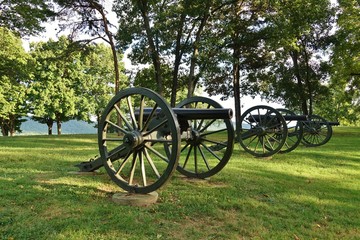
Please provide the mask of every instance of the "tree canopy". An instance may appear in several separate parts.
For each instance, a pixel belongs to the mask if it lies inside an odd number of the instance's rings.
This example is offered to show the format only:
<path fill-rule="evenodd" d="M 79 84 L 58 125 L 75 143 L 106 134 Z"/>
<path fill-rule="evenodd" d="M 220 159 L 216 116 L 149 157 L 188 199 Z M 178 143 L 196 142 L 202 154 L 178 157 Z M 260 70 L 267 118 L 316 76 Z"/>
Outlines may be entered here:
<path fill-rule="evenodd" d="M 50 1 L 36 0 L 2 0 L 0 3 L 0 27 L 6 28 L 19 34 L 23 36 L 26 35 L 35 35 L 44 30 L 42 23 L 48 20 L 48 18 L 53 17 L 56 15 L 53 9 L 53 6 Z"/>

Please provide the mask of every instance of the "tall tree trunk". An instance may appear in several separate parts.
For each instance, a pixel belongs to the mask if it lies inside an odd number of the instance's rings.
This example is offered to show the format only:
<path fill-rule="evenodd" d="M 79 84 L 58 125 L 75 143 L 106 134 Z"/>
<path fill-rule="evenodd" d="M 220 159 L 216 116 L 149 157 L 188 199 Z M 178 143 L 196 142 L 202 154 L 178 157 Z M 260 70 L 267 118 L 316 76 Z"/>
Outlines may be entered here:
<path fill-rule="evenodd" d="M 4 120 L 0 118 L 0 125 L 2 136 L 6 136 L 5 133 Z"/>
<path fill-rule="evenodd" d="M 62 134 L 62 122 L 60 116 L 58 116 L 56 117 L 57 129 L 57 134 L 60 135 Z"/>
<path fill-rule="evenodd" d="M 173 74 L 172 86 L 171 95 L 171 99 L 170 104 L 173 108 L 175 106 L 176 102 L 176 98 L 178 86 L 178 74 L 182 56 L 181 45 L 181 40 L 183 33 L 183 27 L 185 19 L 185 14 L 182 13 L 180 17 L 179 30 L 177 34 L 176 40 L 175 57 L 174 67 Z"/>
<path fill-rule="evenodd" d="M 149 44 L 149 48 L 151 57 L 155 71 L 155 77 L 157 84 L 157 92 L 161 95 L 163 96 L 163 83 L 161 67 L 161 63 L 159 54 L 155 45 L 154 38 L 150 25 L 149 15 L 148 10 L 148 0 L 138 0 L 139 5 L 144 23 L 144 27 L 146 32 L 147 38 Z"/>
<path fill-rule="evenodd" d="M 310 74 L 310 69 L 308 53 L 307 53 L 305 44 L 303 45 L 304 51 L 305 60 L 306 66 L 306 70 L 305 83 L 307 88 L 309 100 L 309 110 L 308 114 L 312 115 L 313 113 L 313 95 L 311 83 Z"/>
<path fill-rule="evenodd" d="M 304 115 L 308 115 L 309 114 L 307 106 L 306 91 L 305 93 L 304 89 L 301 76 L 300 73 L 300 69 L 298 63 L 298 52 L 295 50 L 290 52 L 290 55 L 292 59 L 294 67 L 294 70 L 295 76 L 297 80 L 298 90 L 298 94 L 301 101 L 301 108 Z"/>
<path fill-rule="evenodd" d="M 236 137 L 240 139 L 240 133 L 241 125 L 240 121 L 241 113 L 241 109 L 240 90 L 240 66 L 239 62 L 240 52 L 239 48 L 234 43 L 233 54 L 233 78 L 234 98 L 235 113 L 236 131 Z"/>
<path fill-rule="evenodd" d="M 53 119 L 50 119 L 50 117 L 47 121 L 47 123 L 46 123 L 48 127 L 48 135 L 52 135 L 53 121 L 54 123 Z"/>
<path fill-rule="evenodd" d="M 14 115 L 11 115 L 9 118 L 9 132 L 10 136 L 14 136 L 15 132 L 15 119 L 16 119 Z"/>
<path fill-rule="evenodd" d="M 195 77 L 195 69 L 199 52 L 199 43 L 201 39 L 201 34 L 210 15 L 208 14 L 206 14 L 202 19 L 199 27 L 197 33 L 196 31 L 196 36 L 195 40 L 193 44 L 193 50 L 191 58 L 189 75 L 188 82 L 188 89 L 187 98 L 192 97 L 195 91 L 197 80 Z"/>
<path fill-rule="evenodd" d="M 90 0 L 90 5 L 94 8 L 99 12 L 102 17 L 102 19 L 104 27 L 104 31 L 108 39 L 103 39 L 110 45 L 112 52 L 113 57 L 113 61 L 115 77 L 115 93 L 116 95 L 119 91 L 120 85 L 120 75 L 117 52 L 114 41 L 113 36 L 108 26 L 108 22 L 103 6 L 95 2 Z"/>

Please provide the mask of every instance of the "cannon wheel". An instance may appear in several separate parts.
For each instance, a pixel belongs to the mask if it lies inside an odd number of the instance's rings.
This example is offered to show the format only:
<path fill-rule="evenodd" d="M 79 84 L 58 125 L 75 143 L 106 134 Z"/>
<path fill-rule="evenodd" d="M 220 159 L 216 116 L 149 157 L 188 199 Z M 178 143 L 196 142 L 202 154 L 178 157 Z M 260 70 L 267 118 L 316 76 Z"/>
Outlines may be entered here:
<path fill-rule="evenodd" d="M 262 105 L 258 105 L 251 108 L 244 112 L 240 118 L 241 128 L 239 132 L 238 141 L 245 151 L 257 157 L 268 157 L 273 155 L 280 151 L 284 144 L 286 140 L 287 136 L 287 125 L 284 119 L 280 113 L 272 107 Z"/>
<path fill-rule="evenodd" d="M 207 178 L 219 172 L 228 162 L 231 156 L 233 149 L 234 130 L 230 119 L 206 119 L 200 120 L 194 119 L 192 120 L 188 120 L 189 128 L 182 133 L 181 150 L 181 154 L 177 170 L 184 175 L 188 177 L 199 178 Z M 203 97 L 190 97 L 179 103 L 176 107 L 181 108 L 193 108 L 200 109 L 223 108 L 220 104 L 211 99 Z"/>
<path fill-rule="evenodd" d="M 119 186 L 128 192 L 143 193 L 143 194 L 153 192 L 165 184 L 170 178 L 177 166 L 180 150 L 180 132 L 178 123 L 174 113 L 164 99 L 156 93 L 150 90 L 143 88 L 131 88 L 119 92 L 108 104 L 104 111 L 99 124 L 98 135 L 98 142 L 100 154 L 105 167 L 112 180 Z M 171 152 L 169 155 L 164 146 L 166 142 L 170 147 Z M 144 109 L 151 109 L 146 116 Z"/>
<path fill-rule="evenodd" d="M 301 142 L 306 146 L 309 147 L 314 147 L 323 145 L 329 141 L 332 135 L 332 128 L 328 122 L 323 118 L 321 116 L 315 115 L 309 115 L 308 119 L 307 121 L 303 121 L 304 128 L 304 132 L 303 137 Z"/>
<path fill-rule="evenodd" d="M 280 153 L 286 153 L 290 152 L 296 148 L 300 143 L 302 139 L 303 135 L 303 125 L 301 121 L 297 121 L 285 120 L 287 124 L 288 131 L 288 135 L 284 145 L 279 152 Z M 288 115 L 292 116 L 296 115 L 295 113 L 287 109 L 277 109 L 280 113 L 282 116 Z M 297 123 L 295 125 L 294 121 L 295 122 Z"/>

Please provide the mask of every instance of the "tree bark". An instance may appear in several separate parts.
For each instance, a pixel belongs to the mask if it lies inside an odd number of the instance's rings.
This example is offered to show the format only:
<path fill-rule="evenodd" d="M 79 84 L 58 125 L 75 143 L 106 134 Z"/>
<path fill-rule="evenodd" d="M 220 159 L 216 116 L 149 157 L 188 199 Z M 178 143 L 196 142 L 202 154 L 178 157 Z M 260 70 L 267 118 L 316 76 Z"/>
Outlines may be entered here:
<path fill-rule="evenodd" d="M 59 116 L 56 117 L 57 129 L 57 134 L 60 135 L 62 134 L 62 124 L 61 117 Z"/>
<path fill-rule="evenodd" d="M 52 135 L 52 131 L 53 123 L 54 122 L 53 119 L 48 119 L 47 123 L 46 123 L 48 127 L 48 135 Z"/>
<path fill-rule="evenodd" d="M 240 89 L 240 65 L 238 60 L 240 56 L 240 51 L 238 47 L 234 44 L 233 55 L 234 62 L 233 65 L 233 82 L 234 100 L 235 112 L 236 132 L 236 137 L 240 139 L 240 133 L 241 125 L 240 121 L 241 115 L 241 108 Z"/>
<path fill-rule="evenodd" d="M 185 14 L 181 14 L 180 18 L 180 22 L 178 31 L 176 39 L 175 56 L 174 68 L 173 73 L 172 89 L 171 94 L 171 99 L 170 104 L 173 108 L 175 106 L 176 102 L 176 98 L 178 86 L 178 74 L 182 56 L 181 45 L 181 40 L 183 32 L 183 27 L 185 19 Z"/>
<path fill-rule="evenodd" d="M 190 64 L 190 68 L 188 82 L 188 90 L 187 97 L 192 97 L 195 91 L 197 80 L 195 77 L 195 69 L 199 52 L 199 46 L 198 46 L 201 39 L 201 34 L 210 15 L 208 14 L 206 14 L 202 19 L 198 30 L 196 34 L 196 36 L 195 40 L 193 44 L 193 50 Z"/>
<path fill-rule="evenodd" d="M 298 52 L 295 50 L 290 52 L 290 55 L 292 59 L 294 66 L 294 70 L 295 76 L 297 80 L 298 90 L 298 94 L 301 101 L 301 108 L 304 115 L 308 115 L 309 114 L 306 101 L 306 93 L 303 86 L 302 80 L 298 63 Z"/>
<path fill-rule="evenodd" d="M 150 25 L 149 15 L 148 10 L 148 1 L 146 0 L 138 0 L 139 5 L 144 23 L 144 27 L 146 32 L 147 38 L 149 44 L 149 48 L 151 57 L 155 71 L 155 79 L 157 83 L 157 91 L 162 97 L 163 95 L 163 83 L 161 67 L 161 63 L 159 54 L 155 45 L 154 38 Z"/>
<path fill-rule="evenodd" d="M 113 57 L 113 61 L 115 77 L 115 93 L 116 95 L 119 91 L 120 87 L 120 76 L 118 60 L 117 53 L 112 33 L 109 29 L 108 25 L 108 21 L 105 14 L 103 6 L 95 2 L 91 1 L 90 2 L 91 6 L 97 10 L 100 14 L 101 15 L 104 27 L 104 31 L 108 39 L 103 39 L 107 42 L 108 42 L 111 48 Z"/>

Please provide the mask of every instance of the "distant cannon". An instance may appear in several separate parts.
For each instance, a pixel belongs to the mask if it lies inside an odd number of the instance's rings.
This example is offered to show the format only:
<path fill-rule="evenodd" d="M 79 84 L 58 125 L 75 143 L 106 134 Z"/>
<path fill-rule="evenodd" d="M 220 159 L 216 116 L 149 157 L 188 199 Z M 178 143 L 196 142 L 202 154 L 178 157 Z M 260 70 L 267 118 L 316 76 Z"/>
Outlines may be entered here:
<path fill-rule="evenodd" d="M 317 115 L 297 115 L 291 111 L 286 109 L 276 109 L 266 106 L 256 106 L 247 110 L 241 117 L 241 126 L 237 140 L 244 149 L 251 154 L 258 157 L 267 157 L 279 152 L 280 153 L 286 153 L 292 151 L 301 143 L 308 147 L 320 146 L 328 142 L 332 135 L 332 126 L 339 125 L 339 122 L 330 122 Z"/>

